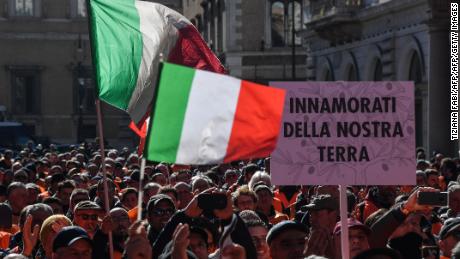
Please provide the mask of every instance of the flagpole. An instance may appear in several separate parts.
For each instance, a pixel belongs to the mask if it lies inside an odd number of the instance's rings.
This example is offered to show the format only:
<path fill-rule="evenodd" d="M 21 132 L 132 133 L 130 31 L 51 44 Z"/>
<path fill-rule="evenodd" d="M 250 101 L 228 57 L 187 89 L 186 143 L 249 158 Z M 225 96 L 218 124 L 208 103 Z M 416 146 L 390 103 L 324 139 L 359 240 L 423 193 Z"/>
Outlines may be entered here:
<path fill-rule="evenodd" d="M 107 174 L 105 164 L 105 154 L 104 141 L 103 130 L 102 117 L 100 101 L 99 99 L 96 99 L 96 105 L 97 117 L 98 129 L 99 143 L 102 161 L 101 165 L 102 167 L 103 175 L 104 197 L 104 202 L 106 214 L 106 216 L 108 216 L 110 211 L 109 200 L 108 188 L 107 181 Z M 113 249 L 112 230 L 110 229 L 108 233 L 109 246 L 109 250 L 110 258 L 114 259 L 113 254 Z"/>
<path fill-rule="evenodd" d="M 141 162 L 140 178 L 138 194 L 138 203 L 137 216 L 137 220 L 142 220 L 142 209 L 143 191 L 143 183 L 145 171 L 146 160 L 143 156 Z"/>

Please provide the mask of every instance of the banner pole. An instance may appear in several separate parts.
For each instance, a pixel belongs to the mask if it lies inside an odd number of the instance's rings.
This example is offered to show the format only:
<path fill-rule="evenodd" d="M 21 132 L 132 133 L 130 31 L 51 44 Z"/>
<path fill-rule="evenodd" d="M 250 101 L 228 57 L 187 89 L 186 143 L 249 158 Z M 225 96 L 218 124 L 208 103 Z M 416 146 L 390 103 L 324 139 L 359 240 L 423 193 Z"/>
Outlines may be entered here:
<path fill-rule="evenodd" d="M 103 130 L 102 117 L 100 101 L 99 99 L 96 99 L 96 100 L 97 121 L 98 125 L 99 145 L 101 152 L 102 163 L 101 163 L 103 174 L 104 197 L 104 203 L 105 207 L 106 215 L 109 215 L 110 210 L 109 201 L 108 187 L 107 182 L 107 174 L 105 164 L 105 154 L 104 141 Z M 109 246 L 109 250 L 110 258 L 114 259 L 113 254 L 113 245 L 112 232 L 110 229 L 108 233 Z"/>
<path fill-rule="evenodd" d="M 137 220 L 142 220 L 142 209 L 143 191 L 143 183 L 145 171 L 146 160 L 143 156 L 141 162 L 140 178 L 138 194 L 138 201 Z"/>
<path fill-rule="evenodd" d="M 340 209 L 341 231 L 341 252 L 342 256 L 341 258 L 345 259 L 349 259 L 350 254 L 349 253 L 349 244 L 348 223 L 347 202 L 346 185 L 339 185 L 340 201 Z"/>

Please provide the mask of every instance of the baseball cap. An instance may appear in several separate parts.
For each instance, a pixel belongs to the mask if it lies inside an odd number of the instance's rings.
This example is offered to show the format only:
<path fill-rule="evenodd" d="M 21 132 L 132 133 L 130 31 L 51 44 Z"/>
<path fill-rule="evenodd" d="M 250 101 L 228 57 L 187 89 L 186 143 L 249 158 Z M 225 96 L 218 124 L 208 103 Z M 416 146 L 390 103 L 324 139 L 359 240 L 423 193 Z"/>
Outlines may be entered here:
<path fill-rule="evenodd" d="M 305 233 L 308 233 L 308 230 L 306 226 L 300 223 L 293 221 L 289 220 L 287 221 L 283 221 L 273 226 L 268 233 L 266 239 L 268 244 L 270 245 L 273 240 L 277 237 L 284 232 L 288 230 L 298 230 Z"/>
<path fill-rule="evenodd" d="M 262 190 L 266 190 L 270 192 L 273 196 L 273 191 L 268 186 L 264 184 L 261 184 L 257 183 L 254 187 L 254 192 L 257 193 Z"/>
<path fill-rule="evenodd" d="M 147 210 L 150 211 L 150 209 L 158 205 L 158 203 L 162 201 L 166 201 L 169 202 L 172 207 L 175 208 L 175 205 L 173 201 L 168 195 L 164 194 L 157 194 L 153 196 L 149 199 L 149 201 L 147 205 Z"/>
<path fill-rule="evenodd" d="M 442 226 L 440 231 L 439 234 L 439 238 L 440 240 L 444 240 L 446 238 L 456 230 L 458 230 L 460 226 L 460 218 L 450 218 L 445 221 L 443 226 Z"/>
<path fill-rule="evenodd" d="M 86 200 L 80 202 L 75 206 L 74 211 L 81 210 L 102 210 L 101 206 L 96 203 L 92 201 Z"/>
<path fill-rule="evenodd" d="M 92 244 L 92 242 L 87 233 L 83 228 L 76 226 L 69 226 L 62 228 L 58 233 L 54 239 L 53 244 L 53 252 L 56 252 L 59 248 L 71 246 L 74 243 L 79 240 L 85 240 L 91 244 Z"/>
<path fill-rule="evenodd" d="M 359 229 L 363 230 L 366 234 L 366 235 L 370 235 L 371 233 L 371 232 L 370 228 L 357 220 L 353 218 L 348 218 L 347 221 L 348 228 L 350 229 L 352 228 Z M 338 221 L 336 225 L 333 232 L 335 236 L 336 235 L 341 233 L 341 221 Z"/>
<path fill-rule="evenodd" d="M 337 210 L 339 209 L 339 205 L 337 200 L 330 195 L 324 194 L 323 195 L 319 195 L 314 198 L 310 203 L 302 207 L 307 210 L 321 210 L 325 209 L 332 210 Z"/>

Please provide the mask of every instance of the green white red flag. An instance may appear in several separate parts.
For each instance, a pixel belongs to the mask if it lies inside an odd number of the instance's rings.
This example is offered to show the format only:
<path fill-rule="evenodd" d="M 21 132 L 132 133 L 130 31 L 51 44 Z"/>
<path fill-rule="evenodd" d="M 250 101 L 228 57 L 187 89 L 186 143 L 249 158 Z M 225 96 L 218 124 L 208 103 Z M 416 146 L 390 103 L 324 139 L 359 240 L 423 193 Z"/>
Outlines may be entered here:
<path fill-rule="evenodd" d="M 158 161 L 180 164 L 213 164 L 249 158 L 257 158 L 269 156 L 275 147 L 280 127 L 285 95 L 285 90 L 269 87 L 227 76 L 168 63 L 163 63 L 161 69 L 155 104 L 154 102 L 144 153 L 147 160 Z"/>
<path fill-rule="evenodd" d="M 170 62 L 222 73 L 226 70 L 208 47 L 194 26 L 182 15 L 162 5 L 150 2 L 131 0 L 89 0 L 89 15 L 93 64 L 95 69 L 98 93 L 100 99 L 118 108 L 128 112 L 133 122 L 139 125 L 146 116 L 150 108 L 154 93 L 161 53 L 165 59 Z"/>

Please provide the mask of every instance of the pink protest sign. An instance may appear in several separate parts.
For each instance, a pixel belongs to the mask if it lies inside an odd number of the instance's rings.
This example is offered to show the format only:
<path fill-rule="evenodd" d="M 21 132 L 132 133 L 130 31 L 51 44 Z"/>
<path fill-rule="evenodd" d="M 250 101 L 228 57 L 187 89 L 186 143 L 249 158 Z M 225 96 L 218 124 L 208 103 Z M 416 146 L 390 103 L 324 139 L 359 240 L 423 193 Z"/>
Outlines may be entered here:
<path fill-rule="evenodd" d="M 270 85 L 286 89 L 287 92 L 281 128 L 277 146 L 271 157 L 271 165 L 272 183 L 280 185 L 334 185 L 338 184 L 355 185 L 415 185 L 415 162 L 414 87 L 412 82 L 271 82 Z"/>

